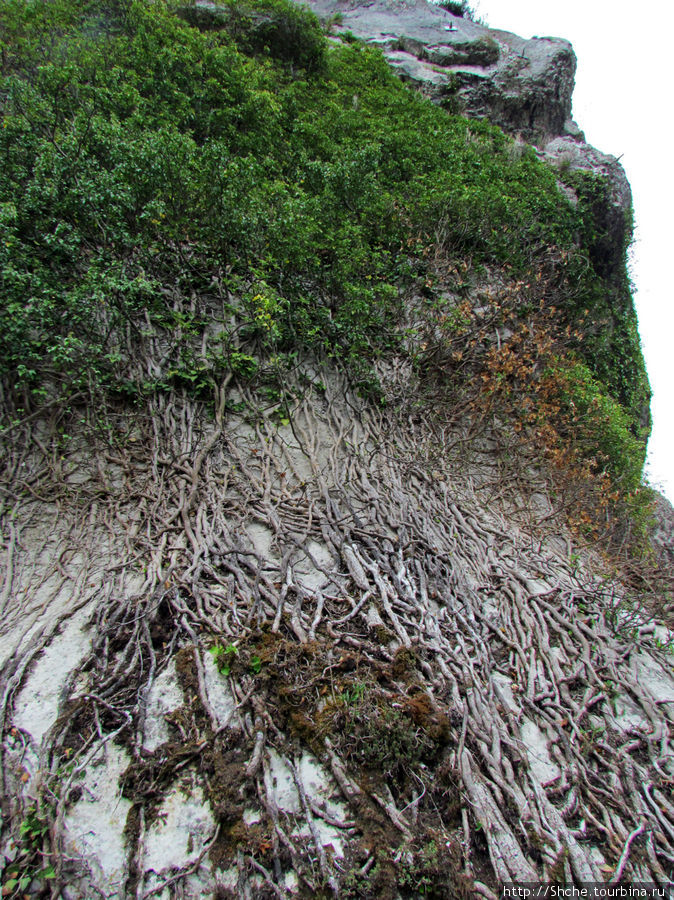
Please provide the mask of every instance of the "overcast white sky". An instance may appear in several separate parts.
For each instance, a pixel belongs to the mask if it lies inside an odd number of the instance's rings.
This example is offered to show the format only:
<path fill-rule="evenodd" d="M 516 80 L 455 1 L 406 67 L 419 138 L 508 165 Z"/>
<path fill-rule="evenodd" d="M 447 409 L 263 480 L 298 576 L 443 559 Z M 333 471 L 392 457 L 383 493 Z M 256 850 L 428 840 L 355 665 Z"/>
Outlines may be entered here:
<path fill-rule="evenodd" d="M 590 143 L 602 151 L 620 157 L 632 187 L 636 222 L 631 271 L 636 290 L 636 304 L 646 362 L 654 395 L 651 408 L 654 422 L 647 468 L 648 479 L 674 502 L 674 289 L 672 285 L 674 257 L 674 168 L 672 132 L 672 42 L 674 38 L 674 4 L 662 3 L 647 9 L 617 0 L 566 0 L 558 4 L 548 0 L 474 0 L 471 5 L 490 27 L 510 31 L 526 38 L 537 36 L 559 36 L 570 40 L 579 59 L 572 113 Z"/>

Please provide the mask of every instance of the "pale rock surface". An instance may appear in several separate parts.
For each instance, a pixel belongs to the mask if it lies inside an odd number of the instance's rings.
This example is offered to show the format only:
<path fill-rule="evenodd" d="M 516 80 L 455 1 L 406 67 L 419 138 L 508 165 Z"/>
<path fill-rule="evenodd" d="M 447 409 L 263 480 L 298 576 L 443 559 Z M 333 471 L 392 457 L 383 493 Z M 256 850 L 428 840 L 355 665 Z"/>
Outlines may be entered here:
<path fill-rule="evenodd" d="M 166 717 L 183 703 L 183 693 L 178 681 L 175 665 L 175 660 L 171 659 L 168 665 L 155 679 L 149 691 L 146 703 L 146 710 L 144 740 L 143 746 L 147 750 L 152 752 L 169 739 L 169 732 Z"/>
<path fill-rule="evenodd" d="M 145 871 L 159 874 L 166 874 L 196 860 L 213 834 L 215 827 L 212 814 L 199 785 L 192 782 L 188 774 L 188 779 L 180 790 L 170 793 L 162 803 L 155 820 L 147 832 L 145 840 L 145 856 L 143 862 Z"/>
<path fill-rule="evenodd" d="M 56 640 L 46 648 L 38 659 L 29 677 L 16 699 L 14 725 L 29 734 L 34 745 L 39 748 L 44 736 L 57 719 L 61 692 L 65 685 L 69 674 L 84 658 L 91 643 L 88 621 L 91 610 L 85 607 L 68 620 L 58 635 Z"/>
<path fill-rule="evenodd" d="M 326 545 L 310 540 L 307 545 L 307 552 L 301 554 L 293 569 L 294 575 L 307 592 L 316 592 L 328 583 L 328 577 L 325 572 L 329 573 L 335 563 Z"/>
<path fill-rule="evenodd" d="M 549 784 L 559 777 L 561 773 L 560 768 L 553 762 L 548 749 L 548 739 L 545 733 L 530 719 L 524 718 L 520 731 L 532 771 L 542 785 Z"/>
<path fill-rule="evenodd" d="M 650 535 L 651 541 L 659 555 L 670 565 L 674 565 L 674 508 L 667 498 L 657 493 L 655 499 L 655 519 Z M 674 603 L 670 606 L 674 612 Z"/>
<path fill-rule="evenodd" d="M 235 711 L 235 704 L 227 685 L 227 679 L 218 669 L 214 657 L 209 653 L 204 653 L 202 658 L 206 691 L 209 703 L 214 713 L 219 727 L 224 727 L 231 724 Z"/>
<path fill-rule="evenodd" d="M 125 896 L 124 886 L 127 870 L 127 860 L 123 833 L 131 802 L 121 796 L 120 779 L 130 762 L 127 752 L 109 741 L 100 755 L 90 762 L 78 786 L 81 791 L 80 799 L 70 808 L 65 821 L 69 853 L 76 858 L 80 858 L 88 869 L 95 884 L 105 891 L 108 900 L 116 900 Z"/>
<path fill-rule="evenodd" d="M 345 805 L 333 799 L 338 794 L 335 782 L 325 769 L 309 753 L 304 753 L 297 764 L 297 776 L 303 787 L 309 804 L 316 807 L 329 815 L 334 820 L 344 822 L 348 817 Z M 287 761 L 273 750 L 270 750 L 268 764 L 265 768 L 265 786 L 279 809 L 287 813 L 303 816 L 304 812 L 293 773 Z M 312 816 L 312 823 L 320 838 L 321 844 L 325 847 L 332 847 L 332 851 L 336 857 L 344 857 L 343 838 L 341 831 L 318 816 Z M 308 823 L 294 829 L 294 834 L 311 839 L 311 832 Z"/>

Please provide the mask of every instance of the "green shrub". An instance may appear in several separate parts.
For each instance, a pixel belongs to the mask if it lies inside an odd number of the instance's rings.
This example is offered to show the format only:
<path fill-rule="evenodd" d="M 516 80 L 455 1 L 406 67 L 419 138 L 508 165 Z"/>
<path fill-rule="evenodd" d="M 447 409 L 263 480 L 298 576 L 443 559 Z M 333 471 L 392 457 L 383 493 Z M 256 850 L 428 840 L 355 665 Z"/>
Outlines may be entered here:
<path fill-rule="evenodd" d="M 185 9 L 182 20 L 167 1 L 8 0 L 0 6 L 2 127 L 0 131 L 0 375 L 11 390 L 32 390 L 37 403 L 48 379 L 65 392 L 110 388 L 129 396 L 145 393 L 150 382 L 133 383 L 133 357 L 144 348 L 148 327 L 168 335 L 177 329 L 192 347 L 174 340 L 152 384 L 158 389 L 172 382 L 207 397 L 212 381 L 227 365 L 243 378 L 253 375 L 262 352 L 287 353 L 302 347 L 346 359 L 364 393 L 379 395 L 369 361 L 401 345 L 396 329 L 404 319 L 406 297 L 432 289 L 434 254 L 499 265 L 524 278 L 552 250 L 564 262 L 561 278 L 580 286 L 567 302 L 570 319 L 586 306 L 594 315 L 610 288 L 622 304 L 606 350 L 585 357 L 603 396 L 616 398 L 636 421 L 645 383 L 629 293 L 608 281 L 593 255 L 592 202 L 575 212 L 558 191 L 555 175 L 529 151 L 513 154 L 511 141 L 497 128 L 449 114 L 400 83 L 378 49 L 355 43 L 328 51 L 317 18 L 286 0 L 226 4 L 209 25 Z M 201 336 L 218 308 L 219 348 L 200 354 Z M 189 322 L 175 319 L 176 298 L 195 308 Z"/>
<path fill-rule="evenodd" d="M 452 14 L 456 16 L 463 17 L 467 14 L 468 6 L 466 0 L 441 0 L 438 4 L 439 6 Z"/>
<path fill-rule="evenodd" d="M 437 5 L 456 16 L 467 18 L 480 24 L 487 25 L 484 20 L 476 15 L 475 11 L 467 0 L 438 0 Z"/>
<path fill-rule="evenodd" d="M 226 0 L 214 9 L 199 7 L 184 7 L 179 12 L 186 21 L 204 30 L 223 29 L 230 35 L 242 51 L 249 54 L 268 53 L 273 58 L 297 65 L 310 72 L 319 71 L 324 65 L 327 42 L 319 21 L 305 8 L 287 0 L 255 0 L 247 4 L 231 0 Z"/>
<path fill-rule="evenodd" d="M 645 455 L 645 444 L 635 437 L 631 429 L 631 420 L 621 405 L 605 392 L 585 363 L 566 359 L 544 372 L 544 379 L 553 384 L 567 422 L 573 424 L 574 439 L 583 456 L 596 458 L 600 469 L 605 469 L 612 477 L 613 483 L 625 492 L 635 491 L 640 485 Z"/>

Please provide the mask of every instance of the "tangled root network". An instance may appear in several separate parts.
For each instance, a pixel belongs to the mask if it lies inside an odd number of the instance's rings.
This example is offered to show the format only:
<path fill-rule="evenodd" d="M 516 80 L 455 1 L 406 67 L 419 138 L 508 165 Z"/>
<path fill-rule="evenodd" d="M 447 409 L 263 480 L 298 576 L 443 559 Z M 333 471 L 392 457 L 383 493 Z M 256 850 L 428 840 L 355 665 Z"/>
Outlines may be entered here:
<path fill-rule="evenodd" d="M 674 805 L 671 800 L 674 681 L 666 637 L 633 610 L 627 590 L 590 549 L 575 546 L 545 494 L 510 483 L 494 462 L 490 442 L 409 398 L 404 369 L 384 373 L 397 399 L 383 407 L 359 398 L 338 370 L 317 367 L 288 378 L 289 405 L 267 404 L 229 378 L 217 390 L 214 411 L 177 392 L 151 398 L 144 409 L 100 412 L 109 425 L 105 442 L 75 424 L 68 442 L 44 421 L 33 420 L 7 438 L 3 489 L 0 675 L 2 724 L 3 882 L 28 878 L 33 895 L 70 898 L 496 897 L 504 882 L 669 882 L 674 870 Z"/>

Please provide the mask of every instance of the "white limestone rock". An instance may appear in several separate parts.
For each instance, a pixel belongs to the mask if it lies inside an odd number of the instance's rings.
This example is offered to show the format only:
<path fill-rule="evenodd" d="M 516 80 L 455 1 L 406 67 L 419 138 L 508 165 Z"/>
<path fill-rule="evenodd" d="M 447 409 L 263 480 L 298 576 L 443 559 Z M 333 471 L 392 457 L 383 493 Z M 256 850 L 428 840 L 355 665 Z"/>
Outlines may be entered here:
<path fill-rule="evenodd" d="M 81 792 L 80 797 L 67 814 L 65 824 L 67 853 L 82 862 L 89 871 L 93 882 L 99 889 L 104 891 L 108 900 L 121 900 L 125 897 L 124 884 L 127 873 L 127 860 L 123 834 L 131 802 L 121 796 L 120 778 L 131 762 L 124 749 L 108 742 L 99 756 L 89 763 L 83 778 L 76 786 Z"/>

